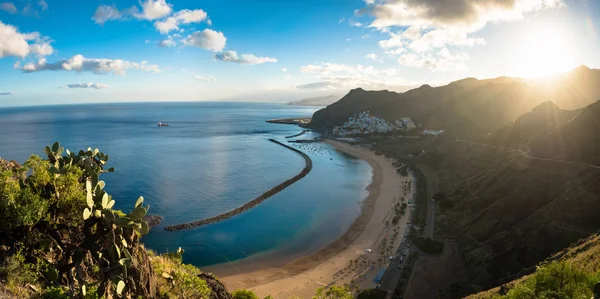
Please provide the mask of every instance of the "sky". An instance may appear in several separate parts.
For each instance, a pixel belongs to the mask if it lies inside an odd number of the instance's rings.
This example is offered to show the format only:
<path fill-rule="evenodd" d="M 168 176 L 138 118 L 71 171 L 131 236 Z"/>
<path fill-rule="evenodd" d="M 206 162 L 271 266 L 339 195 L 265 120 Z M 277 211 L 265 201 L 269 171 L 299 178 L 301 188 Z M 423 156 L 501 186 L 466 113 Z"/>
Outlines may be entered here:
<path fill-rule="evenodd" d="M 322 95 L 343 95 L 353 88 L 402 91 L 425 84 L 440 85 L 466 77 L 491 78 L 502 76 L 541 77 L 564 72 L 581 65 L 600 69 L 600 1 L 594 0 L 221 0 L 142 0 L 138 1 L 0 0 L 0 106 L 40 105 L 78 103 L 152 101 L 287 101 Z"/>

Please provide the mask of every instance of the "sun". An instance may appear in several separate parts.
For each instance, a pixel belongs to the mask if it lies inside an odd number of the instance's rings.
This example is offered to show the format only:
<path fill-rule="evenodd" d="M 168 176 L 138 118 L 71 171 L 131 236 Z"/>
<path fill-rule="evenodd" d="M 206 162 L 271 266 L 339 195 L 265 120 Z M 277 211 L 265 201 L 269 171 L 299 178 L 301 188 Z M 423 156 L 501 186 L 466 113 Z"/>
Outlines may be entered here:
<path fill-rule="evenodd" d="M 565 29 L 554 26 L 542 26 L 540 28 L 526 32 L 521 43 L 517 48 L 517 60 L 515 66 L 518 75 L 522 77 L 531 78 L 535 78 L 546 77 L 566 72 L 574 68 L 575 55 L 574 46 Z"/>

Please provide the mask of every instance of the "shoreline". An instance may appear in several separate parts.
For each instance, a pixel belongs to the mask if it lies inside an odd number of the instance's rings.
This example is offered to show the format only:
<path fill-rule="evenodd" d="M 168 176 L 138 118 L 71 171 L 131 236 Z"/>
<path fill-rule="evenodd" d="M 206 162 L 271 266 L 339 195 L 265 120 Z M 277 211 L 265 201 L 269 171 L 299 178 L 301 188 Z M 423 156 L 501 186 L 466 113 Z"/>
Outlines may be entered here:
<path fill-rule="evenodd" d="M 312 160 L 308 155 L 301 151 L 285 144 L 274 139 L 269 139 L 272 143 L 278 144 L 299 154 L 305 159 L 305 166 L 300 173 L 270 189 L 256 198 L 239 207 L 221 214 L 200 220 L 163 227 L 167 231 L 178 231 L 197 227 L 218 222 L 232 217 L 242 213 L 256 206 L 276 194 L 282 191 L 307 175 L 312 169 Z"/>
<path fill-rule="evenodd" d="M 324 141 L 338 150 L 369 163 L 373 174 L 370 184 L 365 189 L 370 193 L 362 202 L 361 213 L 344 234 L 330 244 L 315 252 L 293 260 L 281 266 L 274 266 L 273 260 L 262 263 L 258 261 L 243 261 L 238 262 L 239 267 L 224 264 L 209 267 L 205 269 L 221 269 L 215 273 L 220 276 L 229 289 L 249 288 L 253 290 L 260 296 L 272 295 L 276 298 L 285 298 L 290 295 L 299 295 L 304 292 L 303 296 L 311 297 L 319 286 L 325 286 L 324 277 L 328 277 L 335 282 L 343 278 L 335 277 L 349 261 L 366 255 L 363 251 L 376 245 L 381 236 L 385 235 L 382 220 L 387 217 L 400 191 L 396 190 L 401 179 L 398 175 L 390 160 L 382 156 L 377 156 L 368 149 L 331 140 Z M 401 222 L 400 229 L 405 224 L 410 215 L 406 215 Z"/>

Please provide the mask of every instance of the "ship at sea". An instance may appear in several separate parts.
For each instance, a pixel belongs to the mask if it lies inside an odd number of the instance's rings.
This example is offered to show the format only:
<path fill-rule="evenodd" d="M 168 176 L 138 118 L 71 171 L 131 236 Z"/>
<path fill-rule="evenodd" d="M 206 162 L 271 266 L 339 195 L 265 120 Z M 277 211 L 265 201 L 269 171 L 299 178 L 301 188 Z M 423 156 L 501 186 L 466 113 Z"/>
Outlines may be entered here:
<path fill-rule="evenodd" d="M 167 123 L 158 122 L 157 126 L 160 127 L 169 126 L 169 124 Z"/>

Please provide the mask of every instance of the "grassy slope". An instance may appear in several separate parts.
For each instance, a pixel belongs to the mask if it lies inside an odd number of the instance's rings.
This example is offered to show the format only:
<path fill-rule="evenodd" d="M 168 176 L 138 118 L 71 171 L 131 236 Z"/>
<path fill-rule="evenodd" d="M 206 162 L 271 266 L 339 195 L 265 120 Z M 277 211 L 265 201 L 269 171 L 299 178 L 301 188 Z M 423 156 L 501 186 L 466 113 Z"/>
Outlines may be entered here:
<path fill-rule="evenodd" d="M 600 259 L 597 258 L 600 256 L 600 235 L 596 234 L 586 239 L 576 243 L 565 249 L 551 256 L 547 261 L 563 261 L 579 269 L 592 273 L 600 272 Z M 499 294 L 501 287 L 498 287 L 485 291 L 466 297 L 468 299 L 481 299 L 492 298 Z M 523 283 L 536 274 L 530 274 L 508 283 L 503 286 L 504 289 L 512 289 L 515 285 Z"/>

